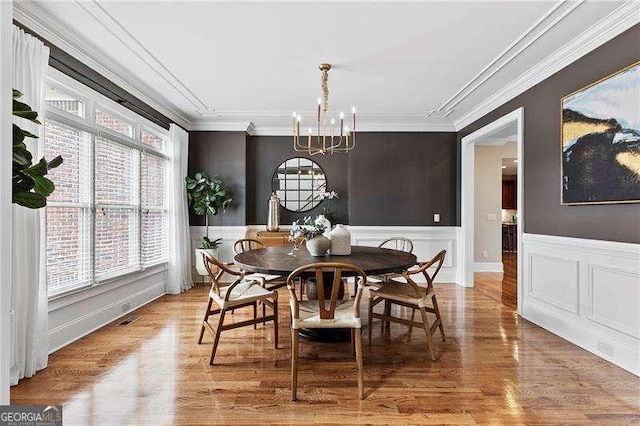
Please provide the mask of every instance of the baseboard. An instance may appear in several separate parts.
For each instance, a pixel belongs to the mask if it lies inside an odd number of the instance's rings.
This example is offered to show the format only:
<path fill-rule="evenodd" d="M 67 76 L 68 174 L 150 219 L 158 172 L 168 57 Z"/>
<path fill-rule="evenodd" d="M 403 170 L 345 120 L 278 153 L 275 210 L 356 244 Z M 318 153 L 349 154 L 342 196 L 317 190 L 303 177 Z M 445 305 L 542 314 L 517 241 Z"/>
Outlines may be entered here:
<path fill-rule="evenodd" d="M 500 273 L 504 272 L 503 266 L 503 262 L 475 262 L 474 265 L 474 272 L 496 272 Z"/>
<path fill-rule="evenodd" d="M 612 339 L 610 335 L 600 333 L 585 325 L 579 320 L 573 321 L 561 316 L 557 316 L 547 310 L 538 307 L 525 304 L 522 317 L 531 322 L 611 363 L 624 369 L 635 375 L 640 377 L 640 347 L 627 345 L 616 339 Z M 603 347 L 610 353 L 604 352 Z"/>

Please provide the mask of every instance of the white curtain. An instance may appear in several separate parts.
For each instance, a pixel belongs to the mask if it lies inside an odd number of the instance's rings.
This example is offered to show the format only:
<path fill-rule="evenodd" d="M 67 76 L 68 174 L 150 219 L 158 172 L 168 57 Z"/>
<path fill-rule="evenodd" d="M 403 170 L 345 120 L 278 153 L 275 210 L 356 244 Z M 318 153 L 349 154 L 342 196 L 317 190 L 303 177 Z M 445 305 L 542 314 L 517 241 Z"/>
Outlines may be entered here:
<path fill-rule="evenodd" d="M 13 347 L 14 364 L 11 368 L 11 385 L 16 384 L 20 378 L 33 376 L 36 371 L 46 367 L 48 354 L 48 316 L 46 278 L 46 218 L 44 209 L 33 210 L 13 205 L 12 246 L 11 297 L 12 308 L 15 320 Z M 20 100 L 39 113 L 39 120 L 43 122 L 46 77 L 49 54 L 49 49 L 40 40 L 13 26 L 13 54 L 14 64 L 13 87 L 24 94 Z M 21 128 L 39 136 L 39 139 L 25 138 L 25 143 L 37 162 L 44 154 L 44 126 L 19 119 L 15 121 Z"/>
<path fill-rule="evenodd" d="M 167 288 L 167 293 L 178 294 L 192 287 L 191 264 L 191 247 L 187 198 L 185 183 L 185 179 L 187 175 L 188 153 L 188 132 L 176 125 L 171 123 L 170 128 L 171 162 L 169 170 L 169 210 L 170 220 L 169 247 L 169 257 L 170 261 Z"/>

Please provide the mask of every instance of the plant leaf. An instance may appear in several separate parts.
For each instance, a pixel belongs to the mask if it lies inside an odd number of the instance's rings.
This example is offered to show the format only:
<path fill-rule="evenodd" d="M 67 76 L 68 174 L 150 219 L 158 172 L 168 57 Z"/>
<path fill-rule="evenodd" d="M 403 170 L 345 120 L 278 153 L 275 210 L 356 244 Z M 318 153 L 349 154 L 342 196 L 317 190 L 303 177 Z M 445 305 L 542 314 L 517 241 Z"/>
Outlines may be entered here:
<path fill-rule="evenodd" d="M 32 192 L 21 192 L 13 194 L 12 198 L 12 202 L 17 204 L 28 208 L 35 209 L 41 208 L 46 206 L 46 197 Z"/>
<path fill-rule="evenodd" d="M 48 163 L 48 170 L 50 170 L 58 167 L 63 163 L 63 159 L 62 156 L 59 155 L 49 162 Z"/>

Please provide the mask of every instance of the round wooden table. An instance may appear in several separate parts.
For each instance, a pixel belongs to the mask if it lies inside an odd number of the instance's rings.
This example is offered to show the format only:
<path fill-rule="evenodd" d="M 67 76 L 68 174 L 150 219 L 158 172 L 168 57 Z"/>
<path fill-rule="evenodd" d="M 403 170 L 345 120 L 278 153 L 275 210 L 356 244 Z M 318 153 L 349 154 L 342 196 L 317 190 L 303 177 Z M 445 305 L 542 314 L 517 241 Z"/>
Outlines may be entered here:
<path fill-rule="evenodd" d="M 379 275 L 387 273 L 400 272 L 409 268 L 417 263 L 417 257 L 410 253 L 391 249 L 363 246 L 352 246 L 352 251 L 350 255 L 342 256 L 311 256 L 304 245 L 295 254 L 290 256 L 291 246 L 277 246 L 243 252 L 235 256 L 234 261 L 247 271 L 287 276 L 297 268 L 318 262 L 339 262 L 350 263 L 360 268 L 368 275 Z"/>
<path fill-rule="evenodd" d="M 300 247 L 295 254 L 291 256 L 292 246 L 278 246 L 246 251 L 235 256 L 235 263 L 240 265 L 245 271 L 287 276 L 299 267 L 318 262 L 337 262 L 350 263 L 360 268 L 368 275 L 378 275 L 396 272 L 401 272 L 413 266 L 418 262 L 416 256 L 410 253 L 391 249 L 365 246 L 352 246 L 352 251 L 350 255 L 340 256 L 311 256 L 305 246 Z M 350 339 L 350 330 L 336 329 L 313 329 L 307 330 L 301 329 L 300 335 L 311 340 L 322 341 L 342 341 Z"/>

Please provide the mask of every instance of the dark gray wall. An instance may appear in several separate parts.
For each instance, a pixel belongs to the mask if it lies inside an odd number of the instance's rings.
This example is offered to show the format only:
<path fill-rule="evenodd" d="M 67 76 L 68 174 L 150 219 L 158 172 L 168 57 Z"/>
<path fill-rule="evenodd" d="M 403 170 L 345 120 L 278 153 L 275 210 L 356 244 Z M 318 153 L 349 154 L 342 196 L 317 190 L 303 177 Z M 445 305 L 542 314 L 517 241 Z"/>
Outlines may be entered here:
<path fill-rule="evenodd" d="M 224 213 L 210 218 L 210 225 L 246 225 L 246 191 L 247 187 L 246 183 L 247 165 L 246 161 L 247 141 L 247 136 L 245 132 L 189 132 L 189 147 L 188 170 L 189 177 L 200 171 L 205 171 L 213 175 L 217 175 L 222 181 L 224 186 L 230 190 L 233 200 L 228 210 Z M 190 225 L 204 225 L 204 217 L 193 215 L 190 211 Z"/>
<path fill-rule="evenodd" d="M 562 97 L 640 60 L 640 26 L 636 25 L 629 30 L 483 117 L 459 132 L 458 140 L 502 116 L 520 107 L 524 107 L 524 140 L 525 232 L 529 233 L 636 243 L 640 243 L 640 204 L 628 204 L 561 206 L 560 201 L 560 166 L 561 154 L 560 131 L 560 101 Z"/>
<path fill-rule="evenodd" d="M 443 226 L 454 226 L 456 217 L 456 133 L 359 133 L 356 148 L 348 154 L 349 160 L 349 184 L 350 196 L 349 211 L 352 225 Z M 433 213 L 439 213 L 442 219 L 439 223 L 433 223 Z"/>
<path fill-rule="evenodd" d="M 266 224 L 268 208 L 267 203 L 272 191 L 272 179 L 274 171 L 284 161 L 293 157 L 301 157 L 310 158 L 318 164 L 325 171 L 328 192 L 334 190 L 340 195 L 338 199 L 331 200 L 331 206 L 335 213 L 336 223 L 349 224 L 348 203 L 349 196 L 348 185 L 349 154 L 323 155 L 308 156 L 293 150 L 292 137 L 282 136 L 250 136 L 247 151 L 247 167 L 249 171 L 247 175 L 247 180 L 249 191 L 247 217 L 247 224 Z M 305 215 L 317 216 L 323 207 L 322 203 L 313 209 L 304 213 L 294 213 L 280 207 L 280 221 L 284 224 L 289 224 L 293 221 Z"/>
<path fill-rule="evenodd" d="M 340 197 L 330 202 L 336 218 L 335 222 L 354 225 L 395 226 L 455 225 L 456 165 L 456 133 L 359 133 L 356 149 L 347 154 L 307 156 L 293 151 L 291 136 L 248 136 L 243 132 L 190 132 L 189 175 L 202 170 L 218 175 L 233 192 L 232 209 L 212 220 L 212 225 L 266 224 L 268 199 L 272 192 L 271 182 L 274 171 L 286 159 L 296 156 L 311 158 L 323 168 L 327 178 L 328 190 L 335 190 Z M 296 213 L 280 208 L 281 223 L 287 224 L 303 216 L 320 214 L 323 203 L 308 212 Z M 191 225 L 203 224 L 203 218 L 191 216 Z M 441 214 L 441 223 L 433 223 L 433 213 Z"/>

